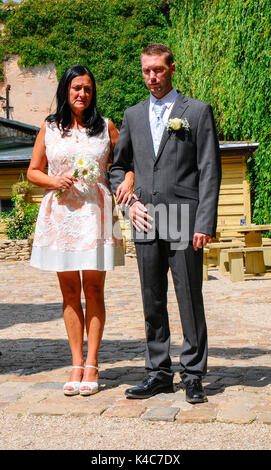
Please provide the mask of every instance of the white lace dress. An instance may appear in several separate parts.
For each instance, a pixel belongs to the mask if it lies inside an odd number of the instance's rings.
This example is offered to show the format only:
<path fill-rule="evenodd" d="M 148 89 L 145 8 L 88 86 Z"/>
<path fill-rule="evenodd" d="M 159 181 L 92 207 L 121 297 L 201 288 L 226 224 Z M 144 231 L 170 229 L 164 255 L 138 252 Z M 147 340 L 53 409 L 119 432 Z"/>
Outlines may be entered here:
<path fill-rule="evenodd" d="M 63 191 L 59 197 L 56 196 L 57 190 L 46 190 L 41 203 L 34 236 L 30 265 L 40 269 L 61 272 L 79 270 L 94 270 L 105 271 L 112 270 L 115 266 L 124 264 L 122 233 L 114 205 L 113 197 L 110 190 L 106 171 L 110 153 L 110 139 L 108 129 L 108 122 L 106 118 L 104 131 L 100 135 L 88 137 L 86 130 L 72 130 L 64 138 L 55 124 L 46 124 L 45 144 L 48 163 L 48 176 L 60 176 L 66 173 L 72 175 L 74 171 L 71 161 L 72 156 L 79 153 L 95 160 L 99 163 L 100 175 L 95 183 L 88 184 L 78 179 L 70 189 Z"/>

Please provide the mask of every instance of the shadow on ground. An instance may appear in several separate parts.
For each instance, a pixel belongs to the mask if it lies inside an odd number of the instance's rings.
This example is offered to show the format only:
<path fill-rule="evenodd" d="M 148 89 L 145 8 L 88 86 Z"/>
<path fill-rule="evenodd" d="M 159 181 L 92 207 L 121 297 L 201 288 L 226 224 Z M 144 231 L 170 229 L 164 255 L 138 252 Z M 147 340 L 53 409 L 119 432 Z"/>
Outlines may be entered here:
<path fill-rule="evenodd" d="M 22 338 L 14 340 L 6 339 L 1 341 L 0 348 L 2 352 L 0 359 L 0 374 L 14 374 L 23 377 L 27 375 L 32 377 L 35 382 L 35 374 L 59 369 L 71 365 L 71 356 L 68 341 L 64 339 L 42 339 Z M 100 372 L 99 381 L 102 388 L 115 388 L 123 383 L 132 385 L 142 381 L 146 375 L 144 367 L 137 365 L 137 361 L 144 361 L 145 353 L 145 340 L 103 340 L 101 346 L 99 354 L 99 363 L 110 365 L 104 370 Z M 205 380 L 207 395 L 222 394 L 226 387 L 238 385 L 262 388 L 271 383 L 271 368 L 264 366 L 211 366 Z M 266 355 L 271 352 L 263 349 L 243 348 L 210 348 L 208 356 L 230 359 L 244 359 Z M 179 365 L 177 361 L 173 362 L 172 367 L 175 373 L 176 390 L 183 388 L 179 383 Z M 172 344 L 171 355 L 177 357 L 179 353 L 179 346 Z M 135 361 L 133 365 L 119 365 L 119 364 Z M 85 342 L 83 350 L 86 354 L 87 345 Z"/>
<path fill-rule="evenodd" d="M 17 324 L 22 324 L 37 323 L 46 322 L 58 319 L 63 317 L 62 310 L 62 304 L 60 303 L 27 304 L 17 304 L 5 303 L 0 305 L 0 330 L 11 327 Z"/>

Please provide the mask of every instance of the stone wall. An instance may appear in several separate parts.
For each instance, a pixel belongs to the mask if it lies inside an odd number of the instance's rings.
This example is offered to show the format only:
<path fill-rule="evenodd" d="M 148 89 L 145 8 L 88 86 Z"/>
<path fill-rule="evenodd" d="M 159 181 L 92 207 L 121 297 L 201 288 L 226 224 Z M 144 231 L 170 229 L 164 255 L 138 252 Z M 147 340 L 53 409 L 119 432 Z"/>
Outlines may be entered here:
<path fill-rule="evenodd" d="M 30 258 L 33 240 L 32 239 L 26 240 L 0 240 L 0 264 L 4 261 L 18 261 L 29 260 Z"/>
<path fill-rule="evenodd" d="M 5 95 L 6 84 L 10 84 L 10 106 L 14 108 L 10 112 L 10 119 L 40 127 L 47 115 L 55 111 L 56 104 L 55 100 L 55 96 L 58 83 L 54 64 L 50 63 L 45 66 L 24 67 L 17 65 L 20 58 L 18 55 L 8 55 L 4 61 L 4 74 L 5 80 L 0 85 L 0 93 L 3 98 Z M 5 109 L 0 108 L 0 117 L 6 117 Z"/>

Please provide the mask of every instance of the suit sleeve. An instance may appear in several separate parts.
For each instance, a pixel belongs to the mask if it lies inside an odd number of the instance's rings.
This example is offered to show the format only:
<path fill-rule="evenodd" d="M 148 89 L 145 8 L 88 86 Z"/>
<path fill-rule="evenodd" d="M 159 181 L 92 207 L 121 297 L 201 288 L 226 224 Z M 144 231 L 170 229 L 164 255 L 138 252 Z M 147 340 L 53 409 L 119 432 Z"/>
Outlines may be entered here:
<path fill-rule="evenodd" d="M 134 171 L 133 164 L 133 154 L 131 138 L 130 133 L 127 116 L 126 112 L 125 112 L 117 143 L 114 150 L 113 162 L 110 168 L 109 177 L 110 184 L 112 192 L 115 193 L 119 185 L 124 180 L 126 172 L 130 171 Z"/>
<path fill-rule="evenodd" d="M 194 232 L 199 232 L 214 236 L 216 235 L 217 213 L 218 199 L 221 180 L 221 159 L 215 124 L 212 109 L 210 105 L 206 105 L 202 110 L 199 119 L 197 131 L 197 161 L 199 180 L 199 202 L 196 214 Z"/>

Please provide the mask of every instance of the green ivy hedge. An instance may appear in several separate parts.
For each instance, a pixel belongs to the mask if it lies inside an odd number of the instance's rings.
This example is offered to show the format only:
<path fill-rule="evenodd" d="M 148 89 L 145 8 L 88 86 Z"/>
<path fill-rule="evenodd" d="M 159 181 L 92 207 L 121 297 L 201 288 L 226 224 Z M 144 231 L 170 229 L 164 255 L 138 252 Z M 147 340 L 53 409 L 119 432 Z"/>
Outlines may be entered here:
<path fill-rule="evenodd" d="M 270 0 L 173 0 L 171 7 L 171 19 L 172 25 L 169 29 L 169 42 L 175 54 L 175 59 L 178 65 L 176 77 L 176 86 L 190 96 L 211 103 L 214 109 L 218 132 L 222 140 L 248 140 L 260 143 L 253 160 L 248 162 L 249 171 L 248 176 L 251 182 L 253 207 L 253 219 L 255 223 L 271 223 L 271 157 L 270 122 L 270 51 L 271 47 L 270 36 L 271 4 Z"/>

